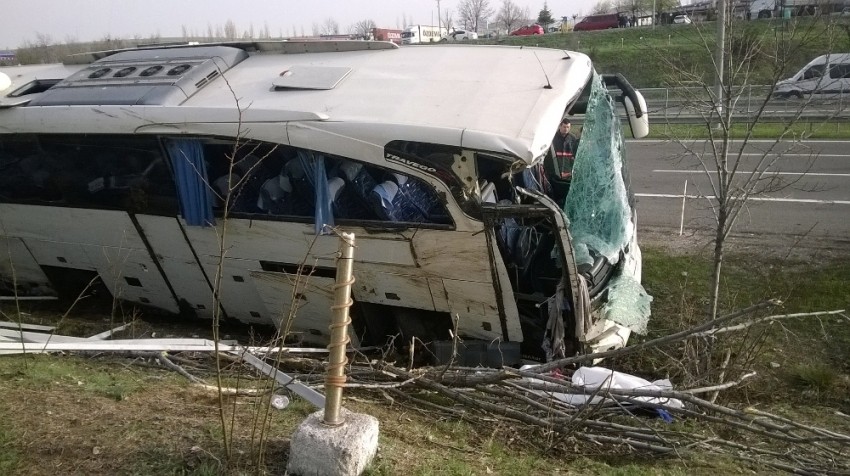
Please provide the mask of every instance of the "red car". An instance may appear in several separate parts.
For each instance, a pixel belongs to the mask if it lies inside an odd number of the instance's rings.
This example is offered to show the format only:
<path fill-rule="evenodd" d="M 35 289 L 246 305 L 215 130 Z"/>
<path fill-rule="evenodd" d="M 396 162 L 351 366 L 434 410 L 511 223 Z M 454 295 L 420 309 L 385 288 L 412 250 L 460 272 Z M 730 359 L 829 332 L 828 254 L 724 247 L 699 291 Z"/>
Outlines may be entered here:
<path fill-rule="evenodd" d="M 510 33 L 510 36 L 540 35 L 544 34 L 544 30 L 541 26 L 537 24 L 530 25 L 524 26 Z"/>

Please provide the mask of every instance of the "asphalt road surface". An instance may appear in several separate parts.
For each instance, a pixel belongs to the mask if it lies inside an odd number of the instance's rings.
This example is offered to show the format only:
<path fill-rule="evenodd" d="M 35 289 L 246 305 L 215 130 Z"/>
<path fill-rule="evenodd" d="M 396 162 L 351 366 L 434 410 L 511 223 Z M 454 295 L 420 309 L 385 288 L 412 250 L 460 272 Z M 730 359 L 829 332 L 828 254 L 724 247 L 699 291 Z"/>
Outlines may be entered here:
<path fill-rule="evenodd" d="M 773 164 L 762 182 L 768 190 L 750 198 L 738 217 L 734 230 L 738 233 L 776 233 L 842 240 L 850 240 L 850 141 L 807 141 L 800 143 L 753 140 L 744 148 L 737 174 L 741 180 L 749 177 L 760 160 L 767 160 Z M 638 140 L 626 142 L 627 158 L 632 188 L 638 202 L 638 227 L 670 228 L 678 232 L 681 226 L 684 232 L 712 229 L 715 225 L 712 208 L 716 203 L 712 181 L 702 168 L 701 158 L 716 181 L 716 169 L 710 143 L 704 139 L 684 144 L 653 140 Z M 734 142 L 731 150 L 737 153 L 741 142 Z"/>

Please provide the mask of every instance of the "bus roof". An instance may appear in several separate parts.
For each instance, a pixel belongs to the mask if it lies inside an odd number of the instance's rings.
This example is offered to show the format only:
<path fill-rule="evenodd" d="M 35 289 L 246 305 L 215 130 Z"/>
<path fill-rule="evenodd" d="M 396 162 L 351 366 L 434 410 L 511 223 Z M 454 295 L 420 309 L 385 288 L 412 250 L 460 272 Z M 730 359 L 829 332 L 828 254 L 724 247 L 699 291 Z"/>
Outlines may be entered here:
<path fill-rule="evenodd" d="M 114 108 L 124 112 L 145 108 L 146 114 L 122 113 L 128 133 L 152 122 L 222 123 L 237 117 L 241 123 L 262 122 L 310 121 L 313 128 L 336 130 L 383 145 L 392 140 L 414 139 L 399 134 L 410 134 L 423 141 L 433 136 L 432 142 L 510 154 L 530 163 L 547 151 L 561 116 L 586 86 L 592 70 L 586 55 L 555 49 L 475 45 L 452 45 L 397 47 L 391 44 L 381 44 L 347 52 L 305 46 L 300 54 L 288 54 L 231 44 L 212 51 L 210 45 L 137 50 L 105 55 L 93 63 L 80 67 L 31 68 L 44 80 L 46 74 L 59 74 L 64 81 L 46 90 L 37 90 L 30 102 L 15 94 L 29 77 L 10 68 L 0 69 L 12 79 L 12 85 L 0 94 L 0 129 L 12 132 L 61 132 L 49 119 L 54 106 L 79 108 L 81 122 L 94 105 L 101 112 Z M 149 94 L 142 101 L 136 93 L 122 100 L 122 91 L 130 92 L 132 77 L 159 60 L 168 60 L 170 66 L 201 51 L 209 54 L 224 79 L 208 74 L 206 82 L 192 80 L 197 91 L 180 84 L 177 99 L 157 101 Z M 139 69 L 125 77 L 100 84 L 89 73 L 110 64 L 124 67 L 138 63 Z M 70 88 L 77 95 L 67 96 L 53 92 L 75 85 L 91 88 L 88 96 Z M 25 109 L 27 116 L 43 113 L 47 121 L 15 121 Z M 327 42 L 336 44 L 355 43 L 375 45 L 375 42 Z M 230 49 L 248 51 L 242 56 L 230 53 Z M 296 45 L 288 41 L 286 48 L 298 52 Z M 136 78 L 133 87 L 145 82 L 146 78 Z"/>

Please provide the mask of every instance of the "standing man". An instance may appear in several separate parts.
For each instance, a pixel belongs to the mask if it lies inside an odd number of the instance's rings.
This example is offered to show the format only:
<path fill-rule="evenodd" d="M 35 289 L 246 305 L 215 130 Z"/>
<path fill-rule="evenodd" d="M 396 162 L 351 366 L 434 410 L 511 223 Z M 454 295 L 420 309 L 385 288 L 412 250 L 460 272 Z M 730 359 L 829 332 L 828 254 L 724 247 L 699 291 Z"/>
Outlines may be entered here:
<path fill-rule="evenodd" d="M 563 118 L 553 139 L 552 146 L 552 152 L 547 156 L 547 160 L 543 163 L 546 176 L 550 185 L 551 196 L 558 204 L 563 204 L 569 189 L 569 182 L 572 177 L 572 170 L 576 152 L 578 147 L 578 140 L 571 132 L 571 124 L 569 119 Z"/>
<path fill-rule="evenodd" d="M 578 144 L 578 140 L 571 132 L 571 124 L 568 118 L 563 118 L 553 139 L 554 160 L 550 175 L 553 178 L 563 180 L 570 180 L 575 154 Z"/>

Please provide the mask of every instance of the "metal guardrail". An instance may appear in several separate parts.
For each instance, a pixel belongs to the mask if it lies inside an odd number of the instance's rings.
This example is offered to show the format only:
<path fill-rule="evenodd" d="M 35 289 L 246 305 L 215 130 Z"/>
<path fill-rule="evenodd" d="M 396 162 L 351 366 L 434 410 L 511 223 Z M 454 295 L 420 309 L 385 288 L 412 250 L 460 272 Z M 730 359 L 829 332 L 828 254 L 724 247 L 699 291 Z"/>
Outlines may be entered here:
<path fill-rule="evenodd" d="M 752 120 L 768 97 L 764 110 L 758 120 L 764 122 L 780 123 L 795 119 L 808 122 L 850 122 L 850 93 L 820 94 L 808 96 L 804 98 L 790 98 L 786 99 L 770 98 L 771 87 L 762 85 L 750 85 L 736 89 L 733 115 L 741 119 Z M 712 92 L 703 87 L 689 87 L 687 88 L 646 88 L 641 90 L 647 103 L 651 122 L 684 123 L 700 123 L 705 122 L 704 116 L 708 114 L 712 106 Z"/>

